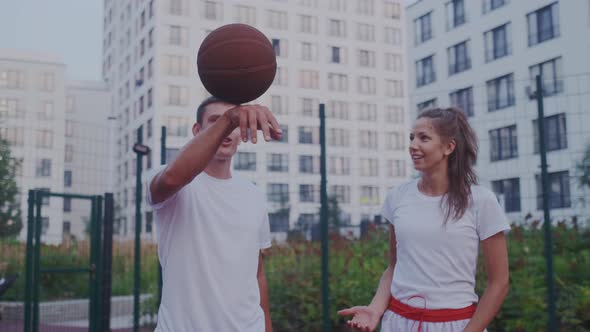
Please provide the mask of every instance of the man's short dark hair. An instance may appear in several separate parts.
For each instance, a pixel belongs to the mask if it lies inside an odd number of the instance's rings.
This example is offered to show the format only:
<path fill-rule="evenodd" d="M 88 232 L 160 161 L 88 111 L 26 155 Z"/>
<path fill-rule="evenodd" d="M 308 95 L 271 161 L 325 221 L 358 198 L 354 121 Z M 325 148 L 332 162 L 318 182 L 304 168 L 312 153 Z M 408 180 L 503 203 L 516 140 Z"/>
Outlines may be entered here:
<path fill-rule="evenodd" d="M 215 103 L 220 103 L 233 104 L 231 103 L 223 100 L 214 96 L 210 96 L 201 102 L 197 109 L 196 116 L 197 121 L 201 126 L 203 123 L 203 117 L 207 107 L 208 106 Z"/>

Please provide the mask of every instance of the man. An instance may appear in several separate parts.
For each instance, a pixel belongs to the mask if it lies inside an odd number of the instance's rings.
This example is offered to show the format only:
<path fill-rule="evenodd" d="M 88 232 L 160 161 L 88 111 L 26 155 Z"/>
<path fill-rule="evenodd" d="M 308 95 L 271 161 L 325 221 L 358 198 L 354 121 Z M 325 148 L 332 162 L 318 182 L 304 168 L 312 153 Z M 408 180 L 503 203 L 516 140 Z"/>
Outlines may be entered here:
<path fill-rule="evenodd" d="M 149 183 L 148 202 L 154 210 L 158 232 L 158 253 L 163 271 L 163 291 L 156 332 L 194 332 L 198 331 L 249 332 L 272 331 L 269 311 L 267 289 L 261 250 L 270 247 L 270 235 L 265 196 L 250 182 L 232 175 L 230 167 L 240 139 L 257 143 L 257 129 L 261 129 L 265 140 L 280 139 L 281 131 L 275 118 L 266 107 L 255 105 L 238 106 L 210 97 L 201 104 L 197 111 L 197 121 L 192 127 L 193 137 L 183 148 L 174 160 L 155 174 Z"/>

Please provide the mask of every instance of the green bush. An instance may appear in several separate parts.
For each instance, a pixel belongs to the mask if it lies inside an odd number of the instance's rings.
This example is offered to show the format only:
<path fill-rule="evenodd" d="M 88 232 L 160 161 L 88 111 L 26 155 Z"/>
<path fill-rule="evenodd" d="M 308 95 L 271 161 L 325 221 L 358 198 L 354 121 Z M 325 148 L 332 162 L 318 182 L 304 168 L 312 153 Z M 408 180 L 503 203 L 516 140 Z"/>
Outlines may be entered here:
<path fill-rule="evenodd" d="M 322 326 L 321 283 L 321 248 L 319 243 L 299 241 L 273 245 L 265 262 L 273 323 L 276 331 L 320 331 Z M 547 325 L 546 270 L 544 251 L 544 234 L 536 222 L 529 228 L 514 226 L 508 238 L 511 286 L 507 299 L 488 331 L 545 331 Z M 335 312 L 340 309 L 354 305 L 368 304 L 376 289 L 380 277 L 387 264 L 389 257 L 388 232 L 374 228 L 365 239 L 359 240 L 348 240 L 340 236 L 332 236 L 330 240 L 329 271 L 331 321 L 335 331 L 340 330 L 344 322 Z M 561 331 L 590 331 L 590 233 L 588 229 L 581 230 L 561 224 L 553 228 L 553 255 L 557 312 Z M 47 274 L 42 277 L 42 300 L 86 297 L 89 279 L 81 274 L 59 275 Z M 24 275 L 25 245 L 14 241 L 0 242 L 0 276 L 17 272 L 21 273 L 21 277 L 16 285 L 3 296 L 2 300 L 22 300 L 24 296 Z M 131 295 L 133 290 L 133 243 L 115 243 L 113 250 L 112 279 L 114 295 Z M 80 243 L 69 246 L 42 246 L 42 267 L 79 267 L 88 265 L 88 243 Z M 157 257 L 155 245 L 144 243 L 142 247 L 142 268 L 141 277 L 142 293 L 157 294 Z M 485 286 L 485 273 L 483 264 L 479 264 L 476 291 L 481 295 Z M 156 303 L 152 299 L 141 308 L 143 313 L 154 313 Z"/>

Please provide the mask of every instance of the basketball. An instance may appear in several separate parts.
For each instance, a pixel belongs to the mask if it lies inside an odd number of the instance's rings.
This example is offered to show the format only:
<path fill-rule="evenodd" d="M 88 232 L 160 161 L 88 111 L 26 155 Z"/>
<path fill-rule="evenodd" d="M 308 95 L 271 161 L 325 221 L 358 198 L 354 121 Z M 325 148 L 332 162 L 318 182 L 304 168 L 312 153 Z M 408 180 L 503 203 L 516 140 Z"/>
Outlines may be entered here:
<path fill-rule="evenodd" d="M 227 24 L 213 31 L 204 39 L 198 51 L 197 58 L 198 74 L 203 85 L 211 95 L 231 103 L 240 104 L 251 101 L 261 96 L 270 86 L 274 79 L 276 71 L 276 60 L 274 50 L 267 37 L 261 32 L 255 28 L 244 24 Z"/>

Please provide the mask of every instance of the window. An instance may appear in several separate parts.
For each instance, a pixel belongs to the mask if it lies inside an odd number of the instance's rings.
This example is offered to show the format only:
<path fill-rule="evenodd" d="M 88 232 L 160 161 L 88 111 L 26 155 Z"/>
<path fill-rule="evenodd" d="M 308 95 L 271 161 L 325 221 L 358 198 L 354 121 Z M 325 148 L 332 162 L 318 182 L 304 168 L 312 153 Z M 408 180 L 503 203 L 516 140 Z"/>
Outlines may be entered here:
<path fill-rule="evenodd" d="M 187 46 L 188 38 L 188 29 L 184 27 L 180 26 L 170 26 L 169 29 L 169 44 L 174 45 L 183 46 Z"/>
<path fill-rule="evenodd" d="M 345 63 L 345 52 L 343 48 L 342 47 L 330 46 L 329 49 L 330 58 L 329 61 L 331 63 Z"/>
<path fill-rule="evenodd" d="M 399 3 L 395 1 L 389 0 L 385 0 L 383 9 L 384 17 L 392 19 L 399 20 L 401 16 L 401 8 Z"/>
<path fill-rule="evenodd" d="M 270 232 L 274 233 L 281 232 L 288 232 L 289 230 L 289 213 L 286 211 L 281 211 L 279 212 L 269 213 Z"/>
<path fill-rule="evenodd" d="M 544 117 L 544 119 L 545 146 L 547 151 L 553 151 L 567 149 L 568 144 L 567 140 L 566 119 L 565 112 L 551 116 Z M 537 120 L 533 120 L 534 144 L 534 153 L 539 153 L 539 148 L 540 144 L 539 137 L 538 124 Z"/>
<path fill-rule="evenodd" d="M 385 120 L 387 123 L 402 124 L 404 123 L 404 110 L 402 106 L 392 105 L 386 105 L 385 108 Z"/>
<path fill-rule="evenodd" d="M 464 4 L 464 0 L 452 0 L 447 3 L 446 2 L 447 22 L 447 30 L 460 26 L 466 22 L 466 16 Z"/>
<path fill-rule="evenodd" d="M 168 103 L 169 105 L 186 106 L 188 103 L 188 89 L 185 87 L 178 86 L 174 85 L 169 85 L 168 90 L 169 94 Z"/>
<path fill-rule="evenodd" d="M 41 91 L 49 92 L 54 91 L 55 87 L 55 75 L 52 73 L 43 73 L 41 74 L 41 78 L 40 87 Z"/>
<path fill-rule="evenodd" d="M 515 105 L 514 89 L 514 85 L 513 74 L 509 74 L 504 76 L 503 76 L 490 80 L 486 82 L 487 88 L 488 107 L 488 111 L 494 111 Z"/>
<path fill-rule="evenodd" d="M 23 89 L 25 85 L 25 76 L 23 72 L 16 70 L 2 70 L 0 73 L 0 88 Z"/>
<path fill-rule="evenodd" d="M 62 235 L 65 236 L 70 235 L 71 233 L 71 222 L 69 221 L 64 221 L 62 227 Z"/>
<path fill-rule="evenodd" d="M 237 170 L 252 171 L 256 171 L 256 153 L 254 152 L 237 152 L 235 157 L 234 160 L 234 169 Z"/>
<path fill-rule="evenodd" d="M 275 95 L 271 95 L 271 105 L 270 110 L 271 110 L 273 114 L 282 115 L 288 114 L 288 97 L 286 96 Z"/>
<path fill-rule="evenodd" d="M 189 61 L 188 57 L 184 56 L 171 55 L 167 55 L 165 58 L 165 64 L 168 66 L 166 71 L 168 75 L 175 76 L 186 76 L 189 72 Z"/>
<path fill-rule="evenodd" d="M 549 96 L 561 93 L 564 90 L 562 76 L 562 58 L 560 57 L 529 67 L 531 83 L 531 87 L 536 87 L 536 76 L 541 74 L 543 93 L 544 96 Z"/>
<path fill-rule="evenodd" d="M 362 76 L 358 77 L 358 91 L 360 94 L 369 95 L 375 95 L 376 93 L 376 79 L 373 77 L 365 76 Z"/>
<path fill-rule="evenodd" d="M 396 72 L 402 72 L 403 70 L 403 64 L 402 57 L 400 54 L 390 53 L 386 53 L 385 56 L 385 70 Z"/>
<path fill-rule="evenodd" d="M 167 120 L 166 125 L 166 132 L 168 136 L 175 137 L 185 137 L 188 135 L 189 121 L 188 119 L 184 117 L 172 116 L 168 116 L 166 120 Z"/>
<path fill-rule="evenodd" d="M 267 26 L 270 28 L 280 30 L 287 30 L 288 26 L 288 20 L 287 13 L 282 11 L 268 10 L 267 13 Z"/>
<path fill-rule="evenodd" d="M 328 73 L 328 88 L 330 91 L 343 92 L 347 92 L 348 90 L 348 79 L 346 74 L 332 73 Z"/>
<path fill-rule="evenodd" d="M 330 156 L 328 162 L 328 170 L 329 174 L 334 175 L 350 175 L 350 158 L 346 157 L 340 157 Z"/>
<path fill-rule="evenodd" d="M 464 41 L 446 49 L 448 54 L 449 64 L 449 76 L 458 73 L 465 71 L 471 68 L 471 63 L 469 55 L 469 41 Z"/>
<path fill-rule="evenodd" d="M 332 10 L 339 12 L 345 12 L 347 9 L 347 2 L 350 0 L 329 0 L 329 9 Z"/>
<path fill-rule="evenodd" d="M 301 115 L 308 117 L 317 117 L 318 115 L 319 104 L 317 100 L 310 98 L 302 98 L 300 99 Z"/>
<path fill-rule="evenodd" d="M 379 203 L 379 188 L 375 186 L 361 186 L 360 203 L 362 205 L 378 205 Z"/>
<path fill-rule="evenodd" d="M 469 117 L 474 115 L 473 98 L 473 88 L 471 87 L 455 90 L 454 92 L 450 93 L 450 101 L 451 105 L 460 109 Z"/>
<path fill-rule="evenodd" d="M 375 40 L 375 26 L 370 24 L 361 23 L 357 23 L 357 40 L 363 41 L 374 42 Z"/>
<path fill-rule="evenodd" d="M 257 25 L 256 24 L 256 9 L 255 7 L 240 5 L 235 5 L 234 8 L 234 21 L 237 23 L 247 24 L 253 26 Z"/>
<path fill-rule="evenodd" d="M 38 111 L 37 116 L 39 120 L 49 120 L 53 119 L 53 114 L 54 106 L 53 102 L 49 101 L 46 101 L 41 103 L 41 109 Z"/>
<path fill-rule="evenodd" d="M 386 134 L 385 132 L 386 144 L 386 149 L 389 150 L 393 150 L 400 151 L 404 149 L 405 143 L 404 134 L 401 132 L 387 132 Z"/>
<path fill-rule="evenodd" d="M 511 33 L 511 23 L 506 23 L 484 33 L 485 49 L 485 55 L 486 63 L 503 57 L 511 54 L 512 52 L 511 43 L 510 45 L 509 37 Z"/>
<path fill-rule="evenodd" d="M 287 40 L 274 38 L 271 40 L 273 48 L 277 57 L 281 57 L 286 58 L 288 55 Z"/>
<path fill-rule="evenodd" d="M 401 37 L 402 39 L 401 31 L 400 29 L 389 27 L 385 27 L 384 30 L 384 43 L 391 45 L 395 45 L 397 46 L 401 45 L 402 42 Z"/>
<path fill-rule="evenodd" d="M 377 105 L 375 104 L 362 102 L 358 104 L 358 120 L 376 122 L 377 120 Z"/>
<path fill-rule="evenodd" d="M 298 73 L 300 73 L 299 82 L 299 86 L 300 88 L 311 89 L 318 89 L 319 87 L 319 72 L 314 70 L 302 70 Z"/>
<path fill-rule="evenodd" d="M 64 187 L 68 187 L 68 188 L 72 186 L 72 172 L 71 170 L 68 170 L 64 171 Z"/>
<path fill-rule="evenodd" d="M 320 171 L 320 161 L 319 156 L 304 155 L 300 155 L 299 158 L 299 173 L 318 174 Z"/>
<path fill-rule="evenodd" d="M 287 68 L 282 67 L 278 66 L 276 71 L 275 78 L 273 82 L 274 85 L 281 86 L 287 86 L 288 84 L 288 73 Z"/>
<path fill-rule="evenodd" d="M 70 197 L 64 197 L 63 200 L 63 212 L 71 212 L 72 208 L 71 205 L 72 201 Z"/>
<path fill-rule="evenodd" d="M 427 100 L 423 102 L 417 104 L 417 110 L 420 111 L 431 108 L 433 108 L 437 107 L 437 100 L 436 98 L 432 98 L 434 99 Z"/>
<path fill-rule="evenodd" d="M 312 61 L 316 62 L 318 58 L 318 52 L 317 45 L 313 43 L 307 42 L 302 42 L 301 45 L 301 60 L 306 61 Z"/>
<path fill-rule="evenodd" d="M 286 125 L 280 125 L 281 131 L 282 129 L 281 138 L 278 140 L 274 140 L 271 142 L 280 143 L 288 143 L 288 137 L 289 133 L 288 126 Z"/>
<path fill-rule="evenodd" d="M 319 127 L 301 126 L 297 129 L 299 130 L 299 140 L 298 140 L 300 144 L 319 144 Z"/>
<path fill-rule="evenodd" d="M 53 147 L 53 132 L 50 130 L 37 130 L 36 135 L 36 147 L 39 148 L 48 148 L 48 149 Z"/>
<path fill-rule="evenodd" d="M 336 128 L 329 128 L 327 133 L 328 137 L 327 142 L 329 146 L 342 147 L 346 147 L 350 146 L 350 142 L 349 139 L 350 135 L 350 131 L 348 129 Z"/>
<path fill-rule="evenodd" d="M 406 175 L 406 165 L 404 161 L 402 160 L 387 160 L 386 164 L 387 172 L 387 176 L 390 177 L 405 177 Z"/>
<path fill-rule="evenodd" d="M 0 98 L 0 119 L 7 118 L 24 118 L 26 112 L 22 108 L 21 103 L 19 99 L 11 98 Z"/>
<path fill-rule="evenodd" d="M 403 88 L 403 84 L 402 81 L 396 80 L 386 80 L 386 87 L 385 85 L 386 91 L 386 96 L 400 98 L 404 96 Z"/>
<path fill-rule="evenodd" d="M 375 67 L 375 53 L 374 51 L 366 50 L 359 50 L 358 53 L 358 62 L 360 67 L 364 67 L 373 68 Z"/>
<path fill-rule="evenodd" d="M 299 0 L 299 5 L 304 7 L 317 8 L 318 6 L 318 0 Z"/>
<path fill-rule="evenodd" d="M 498 197 L 500 203 L 504 208 L 505 212 L 516 212 L 521 211 L 520 183 L 520 178 L 510 178 L 506 179 L 492 181 L 492 189 Z"/>
<path fill-rule="evenodd" d="M 272 172 L 288 172 L 289 166 L 288 154 L 270 153 L 268 154 L 267 155 L 267 171 Z"/>
<path fill-rule="evenodd" d="M 416 45 L 423 43 L 433 38 L 432 28 L 431 17 L 432 12 L 430 12 L 414 20 L 414 24 L 415 42 Z"/>
<path fill-rule="evenodd" d="M 153 88 L 149 88 L 147 94 L 147 108 L 151 108 L 153 104 Z"/>
<path fill-rule="evenodd" d="M 512 125 L 510 126 L 492 130 L 489 131 L 490 145 L 490 157 L 491 161 L 496 161 L 510 159 L 518 157 L 517 130 L 517 125 Z"/>
<path fill-rule="evenodd" d="M 417 88 L 431 83 L 436 81 L 436 76 L 434 68 L 434 55 L 431 55 L 420 60 L 416 61 L 416 82 Z"/>
<path fill-rule="evenodd" d="M 300 26 L 299 27 L 299 32 L 304 33 L 317 34 L 318 32 L 318 18 L 314 16 L 308 15 L 299 15 Z"/>
<path fill-rule="evenodd" d="M 153 212 L 151 211 L 146 211 L 145 214 L 145 232 L 148 233 L 152 233 L 153 223 Z"/>
<path fill-rule="evenodd" d="M 344 185 L 333 185 L 329 187 L 329 195 L 336 198 L 339 203 L 345 204 L 349 204 L 350 202 L 350 186 Z"/>
<path fill-rule="evenodd" d="M 491 11 L 499 8 L 505 5 L 510 1 L 508 0 L 483 0 L 483 6 L 482 10 L 484 14 Z"/>
<path fill-rule="evenodd" d="M 50 177 L 51 175 L 51 159 L 47 159 L 43 158 L 44 159 L 37 159 L 36 168 L 36 176 L 39 177 Z"/>
<path fill-rule="evenodd" d="M 149 48 L 153 47 L 154 41 L 154 30 L 153 28 L 149 30 L 148 37 L 148 46 Z"/>
<path fill-rule="evenodd" d="M 223 18 L 223 4 L 215 1 L 204 1 L 203 6 L 204 4 L 203 13 L 204 18 L 211 20 L 222 20 Z"/>
<path fill-rule="evenodd" d="M 378 159 L 372 158 L 361 158 L 360 161 L 360 175 L 363 176 L 369 176 L 374 177 L 378 176 Z"/>
<path fill-rule="evenodd" d="M 341 20 L 334 19 L 330 19 L 329 22 L 329 27 L 328 32 L 329 36 L 336 37 L 346 37 L 346 25 L 345 21 Z"/>
<path fill-rule="evenodd" d="M 360 130 L 359 145 L 360 148 L 364 148 L 374 150 L 376 150 L 378 147 L 377 131 L 368 130 Z"/>
<path fill-rule="evenodd" d="M 183 15 L 183 4 L 184 0 L 170 0 L 169 14 L 174 15 L 180 16 Z M 131 7 L 128 7 L 128 11 L 130 11 L 130 8 Z M 128 17 L 130 16 L 130 12 L 129 13 Z"/>
<path fill-rule="evenodd" d="M 301 202 L 305 202 L 316 203 L 320 201 L 320 190 L 319 186 L 310 184 L 300 184 L 299 187 L 299 201 Z"/>
<path fill-rule="evenodd" d="M 357 13 L 361 15 L 372 16 L 374 15 L 374 6 L 375 8 L 374 0 L 357 0 Z"/>
<path fill-rule="evenodd" d="M 344 120 L 348 120 L 350 118 L 350 114 L 349 103 L 345 101 L 335 100 L 330 100 L 326 106 L 326 117 L 329 118 Z"/>
<path fill-rule="evenodd" d="M 570 184 L 570 178 L 569 171 L 561 171 L 548 174 L 549 190 L 549 207 L 550 209 L 571 207 Z M 537 196 L 537 209 L 541 210 L 543 207 L 543 192 L 541 182 L 541 175 L 535 175 Z"/>
<path fill-rule="evenodd" d="M 267 183 L 267 199 L 269 202 L 282 203 L 289 203 L 289 193 L 288 184 L 280 183 Z"/>
<path fill-rule="evenodd" d="M 71 162 L 73 161 L 73 157 L 74 151 L 73 145 L 69 144 L 66 144 L 65 146 L 64 157 L 64 161 L 67 162 Z"/>
<path fill-rule="evenodd" d="M 553 3 L 553 4 L 546 6 L 528 14 L 527 13 L 528 33 L 528 45 L 532 46 L 560 36 L 559 21 L 559 9 L 558 2 Z"/>

